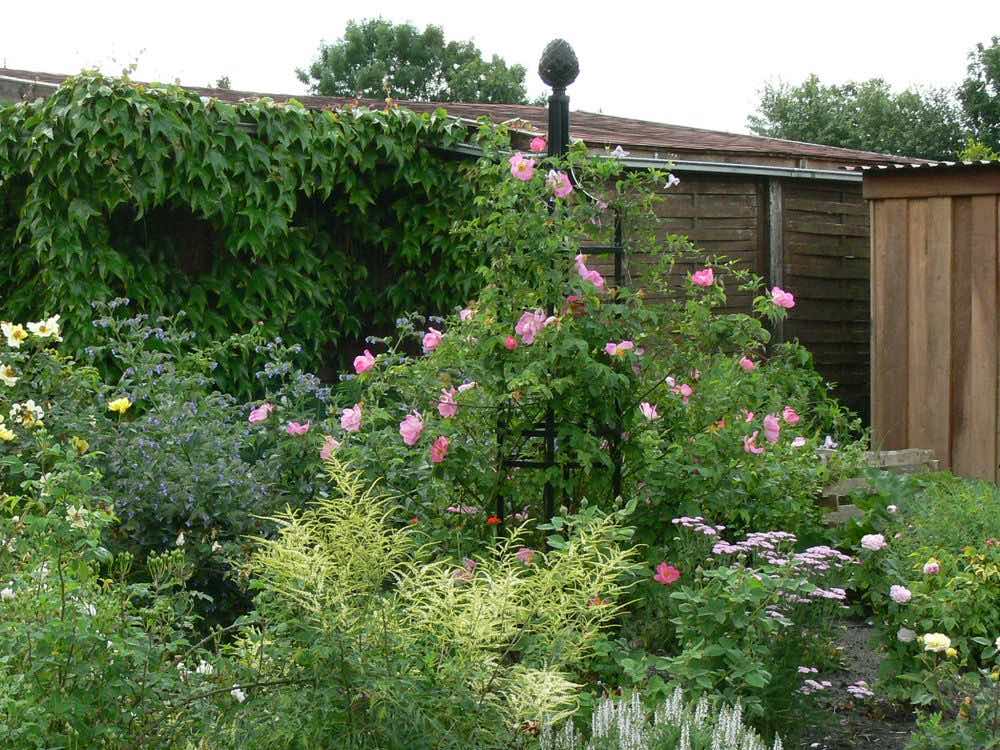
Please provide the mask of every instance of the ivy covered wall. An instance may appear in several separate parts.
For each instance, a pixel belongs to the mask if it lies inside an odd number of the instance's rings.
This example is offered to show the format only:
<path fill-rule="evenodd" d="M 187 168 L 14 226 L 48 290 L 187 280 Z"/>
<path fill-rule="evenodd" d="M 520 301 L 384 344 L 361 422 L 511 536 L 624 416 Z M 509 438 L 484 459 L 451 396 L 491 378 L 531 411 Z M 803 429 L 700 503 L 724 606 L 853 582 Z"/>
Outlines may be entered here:
<path fill-rule="evenodd" d="M 313 368 L 339 359 L 338 345 L 369 333 L 386 328 L 403 310 L 446 311 L 472 294 L 480 260 L 449 232 L 452 224 L 474 210 L 469 166 L 442 150 L 468 137 L 466 128 L 441 113 L 421 115 L 402 109 L 319 112 L 266 100 L 234 104 L 205 99 L 176 86 L 149 86 L 89 73 L 69 79 L 50 99 L 0 108 L 0 318 L 20 321 L 61 313 L 68 345 L 82 348 L 92 339 L 91 301 L 129 296 L 142 311 L 155 314 L 187 310 L 194 332 L 207 341 L 263 323 L 264 330 L 302 344 Z M 233 360 L 228 377 L 245 384 L 254 363 Z"/>

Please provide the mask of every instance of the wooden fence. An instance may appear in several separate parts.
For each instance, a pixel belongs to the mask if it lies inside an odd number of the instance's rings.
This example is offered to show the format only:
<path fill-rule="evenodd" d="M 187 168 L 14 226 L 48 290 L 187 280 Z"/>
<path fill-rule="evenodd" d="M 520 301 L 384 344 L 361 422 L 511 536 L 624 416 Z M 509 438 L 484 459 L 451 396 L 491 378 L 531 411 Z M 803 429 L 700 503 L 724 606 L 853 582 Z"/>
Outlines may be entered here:
<path fill-rule="evenodd" d="M 1000 247 L 1000 163 L 877 170 L 865 174 L 864 195 L 870 200 L 872 269 L 872 405 L 873 447 L 880 449 L 931 448 L 943 466 L 963 475 L 997 481 L 1000 462 L 1000 396 L 998 392 L 1000 320 L 998 313 L 998 251 Z"/>

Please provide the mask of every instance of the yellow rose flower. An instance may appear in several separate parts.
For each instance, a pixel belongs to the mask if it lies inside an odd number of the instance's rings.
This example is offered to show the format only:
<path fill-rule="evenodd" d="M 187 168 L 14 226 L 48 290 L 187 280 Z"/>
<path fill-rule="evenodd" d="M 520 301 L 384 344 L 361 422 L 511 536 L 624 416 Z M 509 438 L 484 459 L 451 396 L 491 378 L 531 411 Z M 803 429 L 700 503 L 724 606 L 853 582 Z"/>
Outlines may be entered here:
<path fill-rule="evenodd" d="M 127 397 L 120 397 L 116 399 L 108 402 L 107 408 L 111 411 L 116 412 L 121 415 L 123 414 L 131 407 L 132 403 Z"/>
<path fill-rule="evenodd" d="M 0 441 L 9 442 L 15 439 L 15 433 L 4 425 L 0 424 Z"/>
<path fill-rule="evenodd" d="M 930 633 L 923 636 L 924 651 L 939 653 L 946 652 L 951 646 L 950 638 L 943 634 L 939 633 Z"/>
<path fill-rule="evenodd" d="M 952 658 L 956 657 L 958 652 L 955 648 L 951 647 L 948 647 L 945 652 L 947 657 Z"/>
<path fill-rule="evenodd" d="M 76 449 L 78 453 L 82 454 L 86 452 L 89 448 L 89 443 L 84 439 L 77 436 L 73 436 L 70 440 L 71 445 Z"/>

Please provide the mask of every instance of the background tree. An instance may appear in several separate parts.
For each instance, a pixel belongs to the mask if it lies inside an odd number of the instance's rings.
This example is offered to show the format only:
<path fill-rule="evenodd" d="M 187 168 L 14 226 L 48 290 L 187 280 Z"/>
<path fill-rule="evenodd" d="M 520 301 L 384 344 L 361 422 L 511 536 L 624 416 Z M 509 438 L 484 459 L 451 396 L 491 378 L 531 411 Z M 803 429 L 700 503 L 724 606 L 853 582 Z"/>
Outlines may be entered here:
<path fill-rule="evenodd" d="M 980 43 L 969 55 L 968 75 L 958 90 L 958 97 L 962 104 L 967 123 L 976 141 L 984 145 L 993 152 L 1000 151 L 1000 36 L 993 36 L 989 47 Z"/>
<path fill-rule="evenodd" d="M 907 89 L 896 94 L 882 78 L 831 86 L 823 84 L 816 75 L 812 75 L 799 85 L 768 84 L 764 87 L 757 112 L 748 117 L 748 126 L 753 133 L 766 136 L 891 154 L 938 159 L 954 159 L 965 144 L 962 113 L 948 89 Z"/>
<path fill-rule="evenodd" d="M 297 70 L 298 77 L 318 95 L 405 99 L 429 101 L 460 101 L 506 103 L 526 103 L 525 66 L 509 65 L 496 54 L 487 62 L 473 42 L 446 42 L 441 27 L 429 25 L 422 32 L 410 24 L 398 24 L 380 18 L 372 20 L 349 21 L 343 37 L 332 44 L 322 44 L 317 59 L 306 69 Z"/>

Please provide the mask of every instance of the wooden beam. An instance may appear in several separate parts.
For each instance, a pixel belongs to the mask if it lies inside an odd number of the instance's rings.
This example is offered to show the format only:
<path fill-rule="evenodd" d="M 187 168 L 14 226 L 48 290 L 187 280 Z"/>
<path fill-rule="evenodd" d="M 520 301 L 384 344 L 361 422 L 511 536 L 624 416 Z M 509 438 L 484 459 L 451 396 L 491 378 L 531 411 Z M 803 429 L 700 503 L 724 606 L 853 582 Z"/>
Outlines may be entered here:
<path fill-rule="evenodd" d="M 768 279 L 770 287 L 781 286 L 784 282 L 784 228 L 783 193 L 781 180 L 776 179 L 768 179 Z M 773 342 L 780 342 L 784 340 L 784 326 L 783 321 L 779 321 L 775 324 L 773 332 Z"/>
<path fill-rule="evenodd" d="M 950 197 L 1000 194 L 1000 166 L 958 167 L 953 169 L 895 170 L 888 172 L 866 173 L 863 182 L 863 196 L 868 199 Z"/>

